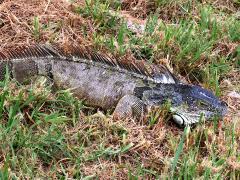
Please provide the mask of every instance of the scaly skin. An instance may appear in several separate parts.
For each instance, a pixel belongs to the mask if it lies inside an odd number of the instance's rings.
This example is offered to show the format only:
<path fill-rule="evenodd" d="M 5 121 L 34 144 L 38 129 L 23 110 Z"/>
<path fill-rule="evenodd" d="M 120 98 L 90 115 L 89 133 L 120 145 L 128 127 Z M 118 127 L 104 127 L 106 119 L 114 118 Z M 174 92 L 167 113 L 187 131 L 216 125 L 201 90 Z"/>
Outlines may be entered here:
<path fill-rule="evenodd" d="M 189 125 L 198 122 L 203 113 L 208 120 L 217 115 L 221 117 L 226 113 L 226 105 L 222 102 L 210 92 L 200 87 L 180 83 L 172 76 L 170 72 L 163 68 L 163 71 L 157 66 L 144 63 L 144 69 L 139 65 L 133 64 L 123 65 L 119 62 L 114 61 L 88 51 L 78 51 L 78 53 L 72 53 L 66 54 L 56 48 L 45 46 L 34 46 L 19 49 L 15 52 L 11 51 L 5 53 L 0 51 L 0 79 L 4 79 L 5 70 L 7 66 L 10 71 L 12 77 L 21 82 L 25 81 L 33 76 L 39 75 L 46 76 L 52 79 L 55 85 L 60 88 L 69 89 L 78 97 L 85 100 L 86 104 L 93 106 L 100 107 L 104 109 L 115 109 L 113 115 L 116 118 L 125 118 L 131 116 L 142 117 L 151 106 L 160 106 L 170 99 L 171 105 L 171 109 L 173 116 L 173 120 L 180 125 Z M 148 75 L 148 69 L 151 69 L 151 74 Z M 87 53 L 93 54 L 87 57 Z"/>

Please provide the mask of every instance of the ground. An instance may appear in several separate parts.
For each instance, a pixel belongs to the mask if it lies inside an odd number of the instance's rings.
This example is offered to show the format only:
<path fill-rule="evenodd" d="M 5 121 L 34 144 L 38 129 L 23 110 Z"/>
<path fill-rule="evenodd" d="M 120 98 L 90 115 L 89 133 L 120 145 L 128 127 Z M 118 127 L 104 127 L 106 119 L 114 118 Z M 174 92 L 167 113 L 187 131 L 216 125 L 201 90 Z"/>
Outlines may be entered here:
<path fill-rule="evenodd" d="M 157 0 L 121 0 L 75 0 L 2 0 L 0 6 L 0 50 L 5 51 L 18 46 L 35 43 L 47 43 L 65 46 L 71 45 L 86 46 L 109 55 L 124 59 L 144 59 L 156 64 L 165 64 L 178 78 L 187 83 L 197 84 L 211 90 L 228 104 L 228 113 L 223 120 L 211 122 L 203 122 L 191 128 L 179 128 L 171 121 L 165 107 L 149 115 L 149 123 L 140 124 L 130 119 L 126 120 L 112 121 L 111 112 L 102 112 L 90 107 L 85 106 L 83 101 L 75 98 L 68 90 L 53 91 L 44 78 L 39 78 L 36 82 L 26 85 L 20 85 L 6 75 L 5 81 L 0 82 L 0 178 L 47 178 L 124 179 L 178 178 L 225 178 L 240 179 L 240 73 L 240 0 L 219 0 L 201 1 L 179 0 L 175 1 Z"/>

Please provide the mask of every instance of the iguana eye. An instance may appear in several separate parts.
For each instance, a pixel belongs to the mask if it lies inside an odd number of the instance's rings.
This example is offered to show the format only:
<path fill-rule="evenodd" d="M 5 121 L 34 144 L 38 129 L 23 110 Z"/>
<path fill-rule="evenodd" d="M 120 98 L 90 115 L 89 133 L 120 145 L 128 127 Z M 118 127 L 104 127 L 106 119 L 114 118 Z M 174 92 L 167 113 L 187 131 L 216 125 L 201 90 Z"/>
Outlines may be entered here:
<path fill-rule="evenodd" d="M 200 100 L 198 100 L 197 103 L 198 106 L 203 107 L 208 107 L 208 103 L 204 101 Z"/>

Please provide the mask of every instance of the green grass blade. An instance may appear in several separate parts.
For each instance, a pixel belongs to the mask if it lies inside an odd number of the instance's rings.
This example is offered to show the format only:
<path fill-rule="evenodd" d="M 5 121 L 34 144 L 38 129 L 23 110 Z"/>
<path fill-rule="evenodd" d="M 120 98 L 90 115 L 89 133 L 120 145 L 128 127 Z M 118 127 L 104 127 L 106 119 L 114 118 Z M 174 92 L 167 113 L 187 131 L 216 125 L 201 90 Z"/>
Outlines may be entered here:
<path fill-rule="evenodd" d="M 180 142 L 177 148 L 174 158 L 172 165 L 171 172 L 172 178 L 174 175 L 175 169 L 176 169 L 179 158 L 183 150 L 185 138 L 186 138 L 187 132 L 188 132 L 190 127 L 189 128 L 188 126 L 184 128 L 184 131 L 182 136 L 180 140 Z"/>

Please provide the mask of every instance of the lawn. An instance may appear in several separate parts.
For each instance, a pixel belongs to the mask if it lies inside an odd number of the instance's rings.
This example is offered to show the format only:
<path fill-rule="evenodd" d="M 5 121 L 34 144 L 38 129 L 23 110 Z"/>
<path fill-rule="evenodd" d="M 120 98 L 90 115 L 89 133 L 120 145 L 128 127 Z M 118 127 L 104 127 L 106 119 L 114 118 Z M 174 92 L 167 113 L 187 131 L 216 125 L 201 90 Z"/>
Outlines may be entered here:
<path fill-rule="evenodd" d="M 164 107 L 150 115 L 148 123 L 141 124 L 131 119 L 117 121 L 112 119 L 111 111 L 103 112 L 95 108 L 85 105 L 83 100 L 75 98 L 70 90 L 54 90 L 48 80 L 42 77 L 37 78 L 34 82 L 23 85 L 10 78 L 8 73 L 0 85 L 0 179 L 33 179 L 37 178 L 68 179 L 190 179 L 240 179 L 240 24 L 240 0 L 234 0 L 200 0 L 151 0 L 36 0 L 4 0 L 0 5 L 0 52 L 20 46 L 36 43 L 46 43 L 64 46 L 75 45 L 88 47 L 98 51 L 120 59 L 135 60 L 143 59 L 155 64 L 163 64 L 169 68 L 177 78 L 186 83 L 199 85 L 210 90 L 228 104 L 228 112 L 222 121 L 203 122 L 191 128 L 179 128 L 173 123 Z"/>

